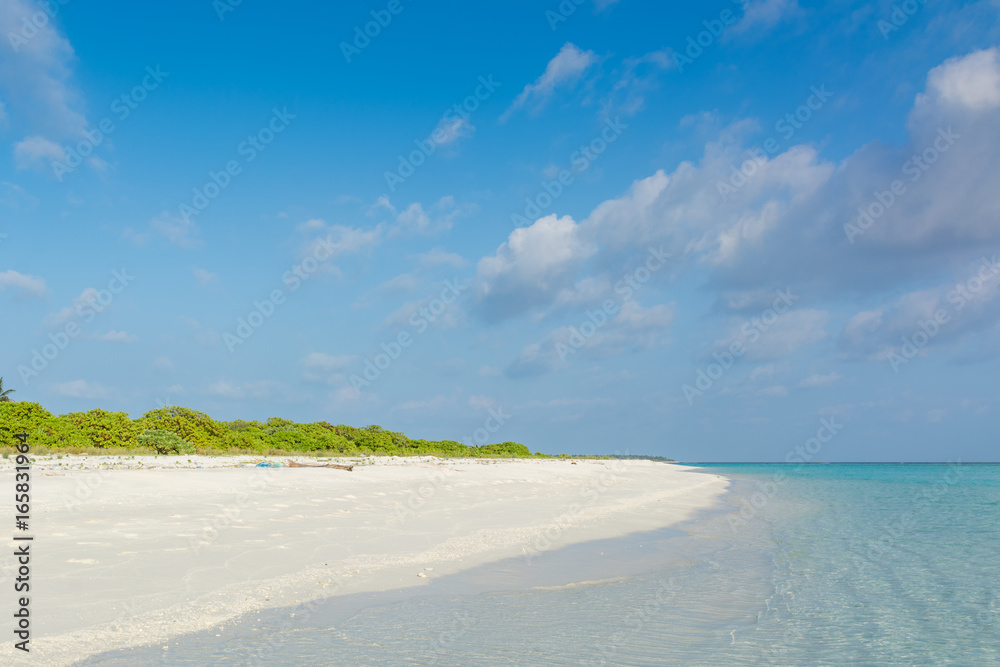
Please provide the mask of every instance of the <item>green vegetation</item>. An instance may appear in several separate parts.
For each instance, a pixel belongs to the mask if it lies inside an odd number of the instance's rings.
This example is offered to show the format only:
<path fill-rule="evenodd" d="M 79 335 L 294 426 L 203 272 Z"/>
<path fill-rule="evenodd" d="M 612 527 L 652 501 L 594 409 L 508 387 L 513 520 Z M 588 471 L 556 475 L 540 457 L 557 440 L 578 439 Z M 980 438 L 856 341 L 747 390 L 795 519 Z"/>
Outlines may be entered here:
<path fill-rule="evenodd" d="M 13 402 L 9 395 L 13 393 L 17 390 L 10 389 L 6 390 L 3 389 L 3 379 L 4 378 L 0 377 L 0 402 Z"/>
<path fill-rule="evenodd" d="M 174 433 L 163 430 L 148 430 L 138 436 L 138 441 L 141 446 L 155 449 L 157 453 L 162 455 L 177 454 L 195 454 L 195 447 Z"/>
<path fill-rule="evenodd" d="M 511 441 L 470 448 L 456 441 L 432 441 L 408 438 L 405 434 L 389 431 L 375 424 L 361 428 L 324 422 L 301 424 L 273 417 L 264 422 L 238 420 L 230 422 L 215 421 L 206 414 L 185 407 L 170 407 L 153 410 L 134 420 L 126 413 L 101 410 L 55 416 L 36 403 L 7 401 L 0 403 L 0 449 L 12 448 L 16 441 L 15 434 L 25 432 L 29 434 L 33 452 L 39 453 L 53 451 L 81 453 L 136 454 L 156 452 L 162 454 L 232 454 L 343 456 L 375 455 L 504 458 L 545 457 L 541 454 L 532 454 L 526 446 Z"/>

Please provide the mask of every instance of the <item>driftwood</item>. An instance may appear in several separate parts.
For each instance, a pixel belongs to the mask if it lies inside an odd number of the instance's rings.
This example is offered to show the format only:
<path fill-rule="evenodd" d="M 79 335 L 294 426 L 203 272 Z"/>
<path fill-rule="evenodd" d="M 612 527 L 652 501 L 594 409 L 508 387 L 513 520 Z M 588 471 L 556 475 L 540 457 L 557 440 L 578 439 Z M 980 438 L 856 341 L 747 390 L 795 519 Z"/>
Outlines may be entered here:
<path fill-rule="evenodd" d="M 309 467 L 310 468 L 331 468 L 349 471 L 353 471 L 353 465 L 349 466 L 334 464 L 302 464 L 288 459 L 288 467 L 293 468 Z"/>

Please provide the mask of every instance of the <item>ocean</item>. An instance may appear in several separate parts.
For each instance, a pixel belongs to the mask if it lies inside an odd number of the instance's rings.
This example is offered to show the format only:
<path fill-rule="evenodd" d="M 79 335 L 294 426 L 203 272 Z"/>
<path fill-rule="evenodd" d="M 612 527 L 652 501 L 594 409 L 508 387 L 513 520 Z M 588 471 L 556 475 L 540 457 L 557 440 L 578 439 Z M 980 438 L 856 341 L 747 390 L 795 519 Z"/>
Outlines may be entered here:
<path fill-rule="evenodd" d="M 420 589 L 335 598 L 310 609 L 283 609 L 253 614 L 219 628 L 170 640 L 168 651 L 159 645 L 105 654 L 77 663 L 91 665 L 652 665 L 1000 665 L 1000 464 L 691 464 L 734 480 L 719 505 L 674 528 L 549 550 L 533 560 L 511 559 L 440 579 Z"/>

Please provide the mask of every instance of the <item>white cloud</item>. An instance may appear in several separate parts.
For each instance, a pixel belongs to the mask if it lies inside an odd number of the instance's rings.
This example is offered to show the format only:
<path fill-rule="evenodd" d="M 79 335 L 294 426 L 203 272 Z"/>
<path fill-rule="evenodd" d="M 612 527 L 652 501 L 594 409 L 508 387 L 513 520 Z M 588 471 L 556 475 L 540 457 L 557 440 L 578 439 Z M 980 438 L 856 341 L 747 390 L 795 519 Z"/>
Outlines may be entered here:
<path fill-rule="evenodd" d="M 796 0 L 752 0 L 745 3 L 744 16 L 729 29 L 734 33 L 741 34 L 751 32 L 756 36 L 762 36 L 780 23 L 790 18 L 799 16 L 803 13 Z"/>
<path fill-rule="evenodd" d="M 93 339 L 101 342 L 109 342 L 131 344 L 139 339 L 135 336 L 123 331 L 110 331 L 103 334 L 96 334 Z"/>
<path fill-rule="evenodd" d="M 22 170 L 47 168 L 52 161 L 65 161 L 65 150 L 60 145 L 41 136 L 30 136 L 14 144 L 14 156 L 17 169 Z"/>
<path fill-rule="evenodd" d="M 493 256 L 482 258 L 477 267 L 477 296 L 484 308 L 484 312 L 488 319 L 499 319 L 523 312 L 536 305 L 549 303 L 560 291 L 573 285 L 575 276 L 584 261 L 598 251 L 595 244 L 582 241 L 578 225 L 568 216 L 560 218 L 551 215 L 540 219 L 530 226 L 514 230 Z"/>
<path fill-rule="evenodd" d="M 355 355 L 331 355 L 313 351 L 302 360 L 303 374 L 304 379 L 310 382 L 333 384 L 338 384 L 344 381 L 345 371 L 351 367 L 357 358 Z"/>
<path fill-rule="evenodd" d="M 460 117 L 444 118 L 439 120 L 437 125 L 428 138 L 428 140 L 440 146 L 448 146 L 462 139 L 470 137 L 475 133 L 475 128 L 468 118 Z"/>
<path fill-rule="evenodd" d="M 45 296 L 47 290 L 45 281 L 41 278 L 29 275 L 23 274 L 13 270 L 8 270 L 0 274 L 0 290 L 4 290 L 10 288 L 22 296 L 41 298 Z"/>
<path fill-rule="evenodd" d="M 535 376 L 556 370 L 570 363 L 578 357 L 591 360 L 613 357 L 632 351 L 650 348 L 667 341 L 667 334 L 675 319 L 675 304 L 664 304 L 645 308 L 635 301 L 629 301 L 622 304 L 618 313 L 587 336 L 582 334 L 585 327 L 583 323 L 560 328 L 552 332 L 542 342 L 526 345 L 505 370 L 506 375 L 514 378 Z"/>
<path fill-rule="evenodd" d="M 801 381 L 798 386 L 801 388 L 821 388 L 830 386 L 840 381 L 844 377 L 835 371 L 825 375 L 819 374 L 815 374 L 808 377 Z"/>
<path fill-rule="evenodd" d="M 908 119 L 909 141 L 897 148 L 876 142 L 862 147 L 838 163 L 824 160 L 815 146 L 794 145 L 762 162 L 744 184 L 728 193 L 719 190 L 745 158 L 744 129 L 731 128 L 706 145 L 700 163 L 682 162 L 672 172 L 660 171 L 635 182 L 627 194 L 600 204 L 582 222 L 551 215 L 513 233 L 494 255 L 480 259 L 477 272 L 477 299 L 486 320 L 496 320 L 573 301 L 576 285 L 596 293 L 608 266 L 626 261 L 652 244 L 674 254 L 679 267 L 703 270 L 714 291 L 721 295 L 717 307 L 729 309 L 746 296 L 792 285 L 814 300 L 858 294 L 886 294 L 913 281 L 942 276 L 970 257 L 1000 251 L 1000 190 L 1000 108 L 984 106 L 993 93 L 975 97 L 956 81 L 991 81 L 995 55 L 978 52 L 953 61 L 929 77 L 928 91 L 918 98 Z M 862 235 L 849 241 L 844 227 L 857 221 L 859 207 L 869 207 L 897 179 L 906 190 Z M 914 178 L 913 156 L 926 153 L 938 158 Z"/>
<path fill-rule="evenodd" d="M 6 92 L 6 101 L 12 112 L 29 121 L 40 131 L 50 136 L 77 137 L 88 125 L 82 111 L 85 102 L 71 82 L 73 65 L 76 59 L 71 43 L 57 30 L 55 21 L 49 21 L 40 27 L 30 39 L 22 39 L 23 21 L 40 11 L 40 6 L 28 0 L 7 0 L 0 4 L 0 33 L 3 37 L 2 49 L 10 49 L 0 60 L 0 85 Z"/>
<path fill-rule="evenodd" d="M 83 380 L 79 380 L 70 382 L 58 384 L 54 387 L 57 394 L 70 398 L 85 399 L 101 399 L 106 398 L 110 395 L 110 391 L 97 383 Z"/>
<path fill-rule="evenodd" d="M 91 287 L 83 290 L 80 295 L 74 299 L 72 306 L 68 306 L 54 313 L 49 314 L 44 321 L 46 326 L 52 328 L 57 328 L 68 322 L 82 313 L 85 308 L 89 308 L 93 304 L 99 299 L 100 295 L 97 289 Z"/>
<path fill-rule="evenodd" d="M 460 268 L 465 266 L 468 262 L 461 256 L 454 253 L 450 253 L 439 247 L 437 247 L 417 257 L 420 266 L 425 267 L 447 266 L 455 268 Z"/>
<path fill-rule="evenodd" d="M 163 211 L 160 215 L 153 218 L 150 222 L 146 232 L 137 232 L 130 228 L 124 229 L 123 236 L 130 239 L 137 246 L 144 247 L 153 235 L 163 238 L 172 245 L 184 249 L 191 249 L 200 247 L 202 242 L 198 225 L 194 220 L 178 216 L 168 211 Z"/>
<path fill-rule="evenodd" d="M 161 235 L 171 244 L 181 248 L 194 248 L 201 245 L 201 241 L 198 237 L 199 233 L 197 224 L 192 220 L 179 217 L 164 211 L 160 216 L 153 218 L 150 222 L 151 229 Z"/>
<path fill-rule="evenodd" d="M 757 395 L 762 397 L 781 398 L 788 396 L 788 391 L 786 387 L 782 386 L 770 386 L 772 387 L 763 388 L 757 391 Z"/>
<path fill-rule="evenodd" d="M 744 347 L 746 360 L 771 360 L 784 358 L 827 337 L 825 326 L 829 319 L 829 312 L 818 310 L 803 309 L 805 310 L 792 310 L 780 315 L 772 324 L 755 326 L 745 329 L 748 321 L 741 318 L 733 325 L 729 338 L 717 344 L 715 349 L 722 350 L 729 349 L 734 342 L 740 342 Z"/>
<path fill-rule="evenodd" d="M 382 283 L 378 288 L 387 291 L 396 291 L 405 292 L 414 290 L 420 283 L 419 279 L 412 273 L 405 273 L 397 276 Z"/>
<path fill-rule="evenodd" d="M 447 231 L 452 228 L 456 218 L 471 213 L 475 208 L 470 205 L 458 205 L 452 196 L 445 196 L 438 200 L 427 212 L 421 203 L 413 203 L 404 210 L 396 214 L 396 224 L 390 228 L 389 235 L 393 237 L 406 234 L 433 235 Z M 386 199 L 385 204 L 394 214 L 396 210 Z"/>
<path fill-rule="evenodd" d="M 479 395 L 471 395 L 468 400 L 468 405 L 475 409 L 489 409 L 495 407 L 497 403 L 496 399 L 490 397 Z"/>
<path fill-rule="evenodd" d="M 541 109 L 558 88 L 573 88 L 583 75 L 598 59 L 593 51 L 583 51 L 568 41 L 560 51 L 548 64 L 544 73 L 533 83 L 527 85 L 514 101 L 511 106 L 501 117 L 501 122 L 506 121 L 512 113 L 531 103 L 534 109 Z"/>
<path fill-rule="evenodd" d="M 154 370 L 165 373 L 170 373 L 174 371 L 175 367 L 171 359 L 165 356 L 159 356 L 152 361 L 151 366 Z M 175 391 L 170 393 L 176 393 Z"/>
<path fill-rule="evenodd" d="M 326 371 L 343 370 L 349 367 L 356 360 L 356 355 L 331 355 L 317 352 L 313 352 L 306 356 L 302 361 L 303 367 L 310 370 L 321 370 Z"/>
<path fill-rule="evenodd" d="M 931 71 L 928 76 L 927 87 L 929 95 L 935 96 L 947 104 L 960 106 L 977 111 L 994 109 L 1000 106 L 1000 49 L 994 47 L 987 50 L 978 51 L 964 57 L 951 58 Z"/>
<path fill-rule="evenodd" d="M 262 381 L 242 383 L 235 383 L 227 381 L 219 381 L 209 385 L 206 390 L 209 395 L 226 399 L 239 400 L 248 398 L 257 399 L 264 399 L 271 398 L 280 393 L 283 388 L 281 383 L 274 381 Z"/>
<path fill-rule="evenodd" d="M 22 187 L 16 184 L 4 181 L 0 181 L 0 204 L 4 205 L 16 210 L 29 209 L 33 209 L 39 202 L 38 198 L 30 194 Z"/>
<path fill-rule="evenodd" d="M 952 344 L 981 337 L 989 358 L 1000 352 L 991 343 L 1000 322 L 1000 265 L 995 254 L 992 258 L 985 258 L 960 271 L 958 281 L 953 279 L 933 287 L 908 292 L 879 308 L 860 312 L 851 317 L 842 330 L 838 342 L 842 358 L 850 360 L 868 359 L 874 361 L 885 360 L 890 352 L 901 347 L 905 339 L 910 340 L 920 331 L 918 338 L 929 337 L 919 349 L 919 355 L 925 355 L 930 347 Z"/>
<path fill-rule="evenodd" d="M 211 283 L 217 282 L 219 278 L 218 274 L 210 272 L 208 270 L 196 267 L 192 267 L 193 273 L 199 283 L 200 286 L 204 287 Z"/>
<path fill-rule="evenodd" d="M 427 399 L 406 401 L 396 406 L 393 410 L 414 411 L 436 411 L 454 404 L 455 399 L 444 395 L 440 395 Z"/>
<path fill-rule="evenodd" d="M 624 61 L 622 71 L 603 104 L 605 115 L 610 116 L 617 114 L 633 115 L 643 109 L 646 95 L 657 88 L 660 78 L 664 72 L 676 66 L 675 61 L 668 51 L 656 51 L 637 58 L 629 58 Z"/>

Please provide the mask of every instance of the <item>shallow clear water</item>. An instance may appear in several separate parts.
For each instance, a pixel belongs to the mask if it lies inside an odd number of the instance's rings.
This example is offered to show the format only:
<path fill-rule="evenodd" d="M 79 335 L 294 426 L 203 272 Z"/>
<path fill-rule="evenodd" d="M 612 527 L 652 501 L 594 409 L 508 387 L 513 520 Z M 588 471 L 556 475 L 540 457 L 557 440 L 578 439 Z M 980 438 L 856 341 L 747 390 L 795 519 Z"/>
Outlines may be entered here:
<path fill-rule="evenodd" d="M 295 608 L 257 614 L 221 628 L 171 641 L 169 652 L 159 646 L 108 654 L 80 663 L 90 665 L 215 664 L 340 665 L 761 665 L 941 665 L 1000 665 L 1000 465 L 875 464 L 785 465 L 769 464 L 711 464 L 705 469 L 737 480 L 721 508 L 675 529 L 586 544 L 546 553 L 531 563 L 517 559 L 446 577 L 418 590 L 334 599 L 307 613 Z"/>

